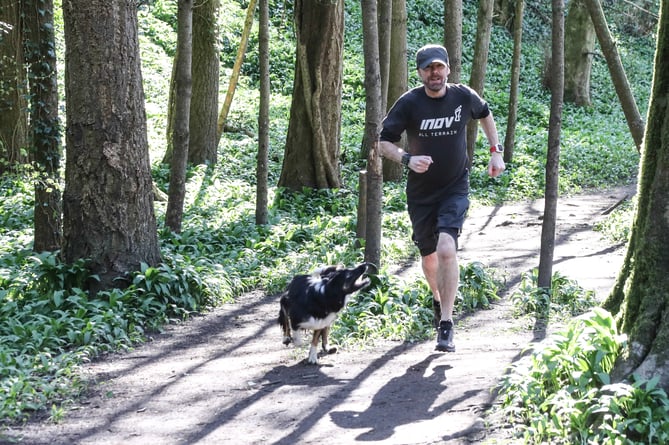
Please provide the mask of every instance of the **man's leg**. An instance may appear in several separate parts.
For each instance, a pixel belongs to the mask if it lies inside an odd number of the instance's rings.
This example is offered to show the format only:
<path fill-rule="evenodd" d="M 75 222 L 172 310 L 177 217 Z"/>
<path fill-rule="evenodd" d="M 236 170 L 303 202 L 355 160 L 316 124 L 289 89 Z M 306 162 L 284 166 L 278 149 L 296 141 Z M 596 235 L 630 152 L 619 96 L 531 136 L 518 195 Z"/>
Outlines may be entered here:
<path fill-rule="evenodd" d="M 427 281 L 433 293 L 434 298 L 440 302 L 441 310 L 441 321 L 438 328 L 439 332 L 437 349 L 451 352 L 456 349 L 452 341 L 452 315 L 458 287 L 459 273 L 456 242 L 453 236 L 447 233 L 440 233 L 436 252 L 426 256 L 422 257 L 422 268 Z"/>
<path fill-rule="evenodd" d="M 427 282 L 433 294 L 434 299 L 440 302 L 442 308 L 441 315 L 441 321 L 452 320 L 453 309 L 458 287 L 459 277 L 459 270 L 456 252 L 456 244 L 454 238 L 450 235 L 446 233 L 441 233 L 438 240 L 437 251 L 429 255 L 422 257 L 422 268 Z"/>

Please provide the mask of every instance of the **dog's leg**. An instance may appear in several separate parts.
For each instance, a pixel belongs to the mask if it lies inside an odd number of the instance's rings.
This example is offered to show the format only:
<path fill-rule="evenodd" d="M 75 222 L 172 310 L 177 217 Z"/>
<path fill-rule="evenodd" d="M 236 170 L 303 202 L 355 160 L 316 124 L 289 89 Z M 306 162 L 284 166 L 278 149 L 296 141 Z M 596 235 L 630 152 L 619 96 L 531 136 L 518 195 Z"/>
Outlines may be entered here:
<path fill-rule="evenodd" d="M 279 322 L 281 325 L 283 333 L 283 344 L 287 346 L 294 340 L 291 336 L 291 324 L 289 316 L 287 312 L 282 305 L 279 316 Z"/>
<path fill-rule="evenodd" d="M 295 346 L 298 347 L 302 346 L 303 342 L 302 333 L 299 329 L 297 330 L 293 329 L 292 332 L 292 339 Z"/>
<path fill-rule="evenodd" d="M 322 330 L 314 330 L 307 360 L 308 364 L 318 364 L 318 345 L 319 339 L 322 334 Z"/>
<path fill-rule="evenodd" d="M 325 355 L 326 354 L 333 354 L 337 352 L 337 348 L 336 347 L 332 347 L 330 348 L 328 343 L 329 337 L 329 332 L 330 328 L 329 327 L 325 327 L 322 331 L 321 335 L 322 345 L 322 349 Z"/>

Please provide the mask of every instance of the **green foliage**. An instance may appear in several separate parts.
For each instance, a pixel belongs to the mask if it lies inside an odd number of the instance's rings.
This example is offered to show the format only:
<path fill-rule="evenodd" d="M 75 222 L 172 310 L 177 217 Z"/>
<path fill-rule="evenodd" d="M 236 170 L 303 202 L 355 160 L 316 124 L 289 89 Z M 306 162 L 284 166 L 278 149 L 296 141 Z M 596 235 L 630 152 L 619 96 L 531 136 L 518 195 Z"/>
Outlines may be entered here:
<path fill-rule="evenodd" d="M 0 391 L 0 416 L 7 422 L 25 419 L 30 412 L 76 397 L 84 388 L 77 375 L 77 369 L 80 364 L 104 352 L 128 348 L 142 340 L 147 329 L 155 329 L 172 320 L 182 319 L 190 313 L 218 304 L 230 295 L 224 272 L 220 268 L 201 258 L 191 264 L 178 255 L 164 254 L 165 262 L 157 267 L 144 266 L 130 277 L 131 285 L 124 289 L 114 289 L 91 296 L 83 290 L 87 281 L 98 279 L 89 273 L 84 259 L 70 265 L 60 262 L 56 253 L 45 253 L 38 255 L 4 256 L 0 268 Z M 58 417 L 58 404 L 52 410 L 52 417 Z"/>
<path fill-rule="evenodd" d="M 599 307 L 571 321 L 564 330 L 553 335 L 511 368 L 498 388 L 504 411 L 526 443 L 635 444 L 661 444 L 669 440 L 669 425 L 666 421 L 669 411 L 669 399 L 664 391 L 656 387 L 658 378 L 649 381 L 637 380 L 624 383 L 612 383 L 609 375 L 625 341 L 625 337 L 617 333 L 614 318 L 607 312 Z"/>
<path fill-rule="evenodd" d="M 634 215 L 634 211 L 636 200 L 636 194 L 632 199 L 626 200 L 619 206 L 611 212 L 611 214 L 605 219 L 596 223 L 592 229 L 600 232 L 609 240 L 616 243 L 626 243 L 629 239 Z"/>
<path fill-rule="evenodd" d="M 492 270 L 479 262 L 472 262 L 460 267 L 460 278 L 458 292 L 456 299 L 456 307 L 463 312 L 473 312 L 479 309 L 486 309 L 490 308 L 491 303 L 500 299 L 498 292 L 501 286 L 500 278 L 495 276 Z"/>
<path fill-rule="evenodd" d="M 574 316 L 582 314 L 597 304 L 594 291 L 590 290 L 585 290 L 574 281 L 562 275 L 558 272 L 554 272 L 551 282 L 551 289 L 538 288 L 538 269 L 534 269 L 530 272 L 524 273 L 521 278 L 521 282 L 518 288 L 510 297 L 515 307 L 517 315 L 531 314 L 542 319 L 553 317 L 568 319 Z"/>

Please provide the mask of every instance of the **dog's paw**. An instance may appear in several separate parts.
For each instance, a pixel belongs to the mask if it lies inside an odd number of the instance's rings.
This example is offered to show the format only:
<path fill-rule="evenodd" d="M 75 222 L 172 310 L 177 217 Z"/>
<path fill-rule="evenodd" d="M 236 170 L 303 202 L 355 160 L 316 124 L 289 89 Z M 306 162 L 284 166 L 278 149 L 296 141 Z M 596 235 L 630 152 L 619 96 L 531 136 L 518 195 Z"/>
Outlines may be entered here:
<path fill-rule="evenodd" d="M 337 353 L 337 347 L 329 347 L 323 349 L 323 353 L 326 355 L 329 355 Z"/>
<path fill-rule="evenodd" d="M 291 342 L 292 344 L 293 339 L 291 337 L 287 336 L 286 335 L 283 339 L 282 343 L 286 346 L 288 346 Z"/>
<path fill-rule="evenodd" d="M 317 365 L 318 363 L 318 350 L 315 346 L 311 346 L 309 350 L 309 353 L 307 359 L 307 363 L 313 365 Z"/>

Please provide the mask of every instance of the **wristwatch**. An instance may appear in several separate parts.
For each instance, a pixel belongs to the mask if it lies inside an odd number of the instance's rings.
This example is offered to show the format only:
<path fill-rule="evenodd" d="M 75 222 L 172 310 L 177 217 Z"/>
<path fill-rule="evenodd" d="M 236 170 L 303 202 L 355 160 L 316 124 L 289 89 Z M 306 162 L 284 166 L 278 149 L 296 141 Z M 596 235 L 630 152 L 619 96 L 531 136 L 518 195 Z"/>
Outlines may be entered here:
<path fill-rule="evenodd" d="M 502 153 L 504 152 L 504 148 L 502 144 L 500 143 L 490 147 L 490 153 Z"/>
<path fill-rule="evenodd" d="M 410 160 L 412 155 L 408 153 L 404 153 L 402 156 L 401 160 L 401 164 L 406 167 L 408 167 L 409 163 Z"/>

